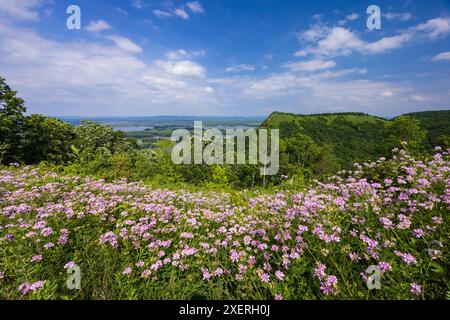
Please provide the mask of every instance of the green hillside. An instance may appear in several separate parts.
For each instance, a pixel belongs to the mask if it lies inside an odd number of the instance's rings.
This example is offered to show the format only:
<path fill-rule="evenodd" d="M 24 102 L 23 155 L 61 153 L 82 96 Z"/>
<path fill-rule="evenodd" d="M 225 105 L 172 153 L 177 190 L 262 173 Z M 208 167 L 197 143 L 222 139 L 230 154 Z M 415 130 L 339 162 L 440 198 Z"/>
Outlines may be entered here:
<path fill-rule="evenodd" d="M 437 145 L 441 145 L 446 142 L 450 141 L 450 110 L 443 110 L 439 111 L 420 112 L 404 114 L 407 116 L 412 117 L 420 121 L 422 128 L 426 130 L 427 132 L 425 143 L 428 148 L 433 147 Z"/>
<path fill-rule="evenodd" d="M 261 127 L 272 128 L 279 128 L 281 137 L 289 137 L 293 130 L 301 130 L 301 133 L 308 135 L 319 145 L 323 145 L 327 144 L 332 146 L 339 160 L 342 167 L 347 168 L 351 167 L 354 162 L 361 162 L 369 159 L 373 159 L 381 154 L 378 145 L 382 138 L 383 125 L 388 120 L 362 113 L 337 113 L 327 114 L 299 115 L 286 113 L 274 112 L 262 123 Z"/>
<path fill-rule="evenodd" d="M 381 145 L 383 138 L 384 125 L 390 121 L 386 119 L 362 113 L 336 113 L 305 115 L 278 112 L 273 112 L 260 126 L 267 128 L 276 128 L 280 129 L 280 136 L 286 138 L 291 137 L 298 131 L 310 137 L 320 146 L 329 145 L 333 148 L 333 152 L 337 157 L 342 168 L 350 168 L 355 161 L 360 163 L 367 160 L 374 159 L 382 154 Z M 426 148 L 431 148 L 437 145 L 446 145 L 450 139 L 450 110 L 443 111 L 430 111 L 406 114 L 406 116 L 417 119 L 420 123 L 421 128 L 426 130 L 427 134 L 424 143 Z"/>

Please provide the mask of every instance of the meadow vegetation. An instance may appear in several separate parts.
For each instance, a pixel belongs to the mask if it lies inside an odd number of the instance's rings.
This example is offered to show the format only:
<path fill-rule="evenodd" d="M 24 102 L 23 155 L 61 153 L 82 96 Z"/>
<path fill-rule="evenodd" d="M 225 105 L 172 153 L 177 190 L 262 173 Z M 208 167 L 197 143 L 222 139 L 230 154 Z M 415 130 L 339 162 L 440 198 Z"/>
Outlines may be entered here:
<path fill-rule="evenodd" d="M 143 149 L 133 140 L 107 126 L 87 121 L 75 127 L 60 120 L 39 115 L 26 115 L 24 102 L 0 77 L 0 257 L 0 299 L 374 299 L 450 299 L 449 211 L 450 205 L 450 175 L 447 127 L 443 123 L 450 113 L 444 111 L 437 122 L 432 115 L 414 115 L 387 120 L 362 114 L 343 114 L 304 116 L 274 113 L 261 126 L 280 129 L 280 170 L 278 175 L 263 180 L 256 165 L 173 165 L 170 155 L 173 144 L 170 140 L 160 140 L 150 149 Z M 66 285 L 67 270 L 76 264 L 81 269 L 81 290 L 69 290 Z M 381 271 L 381 289 L 370 291 L 366 283 L 368 266 L 377 266 Z M 430 148 L 433 142 L 439 142 L 440 147 Z"/>

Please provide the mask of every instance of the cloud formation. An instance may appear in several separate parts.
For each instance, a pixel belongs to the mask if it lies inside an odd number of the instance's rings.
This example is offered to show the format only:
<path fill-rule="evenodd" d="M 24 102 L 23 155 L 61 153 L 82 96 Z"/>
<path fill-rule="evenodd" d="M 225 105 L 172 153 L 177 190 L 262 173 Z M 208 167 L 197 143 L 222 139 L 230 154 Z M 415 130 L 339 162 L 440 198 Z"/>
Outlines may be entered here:
<path fill-rule="evenodd" d="M 349 21 L 353 21 L 357 20 L 360 16 L 360 14 L 354 13 L 348 15 L 343 19 L 338 22 L 338 25 L 342 26 L 346 24 Z"/>
<path fill-rule="evenodd" d="M 39 16 L 37 9 L 39 7 L 43 4 L 44 0 L 16 0 L 12 1 L 6 0 L 2 0 L 0 3 L 0 15 L 8 16 L 9 17 L 20 20 L 38 20 Z"/>
<path fill-rule="evenodd" d="M 450 60 L 450 51 L 446 51 L 448 52 L 444 52 L 440 53 L 434 57 L 433 58 L 432 60 L 435 61 Z"/>
<path fill-rule="evenodd" d="M 230 67 L 227 67 L 226 70 L 228 72 L 236 72 L 249 71 L 253 71 L 255 70 L 255 66 L 247 64 L 242 64 L 234 66 Z"/>
<path fill-rule="evenodd" d="M 0 65 L 4 66 L 1 74 L 6 77 L 9 83 L 19 90 L 19 94 L 25 98 L 30 111 L 47 110 L 46 113 L 57 115 L 89 114 L 94 115 L 117 114 L 156 114 L 161 113 L 170 114 L 180 107 L 193 112 L 200 106 L 215 103 L 213 87 L 204 81 L 196 81 L 205 77 L 206 69 L 198 64 L 187 60 L 181 61 L 168 61 L 158 60 L 153 63 L 147 63 L 135 56 L 143 50 L 131 40 L 119 35 L 112 35 L 104 38 L 112 41 L 112 45 L 101 45 L 84 41 L 66 42 L 62 43 L 47 39 L 28 29 L 19 28 L 0 20 Z M 43 94 L 50 91 L 51 95 Z"/>
<path fill-rule="evenodd" d="M 296 52 L 295 56 L 306 56 L 310 54 L 321 56 L 343 56 L 358 52 L 364 54 L 377 54 L 402 47 L 410 41 L 419 40 L 423 38 L 434 39 L 450 34 L 450 18 L 436 18 L 431 19 L 424 23 L 411 27 L 397 35 L 385 37 L 377 41 L 369 42 L 362 40 L 357 33 L 346 28 L 340 27 L 329 27 L 321 25 L 314 25 L 308 30 L 301 34 L 301 38 L 313 44 L 306 48 Z"/>
<path fill-rule="evenodd" d="M 102 20 L 97 20 L 99 21 L 91 21 L 85 28 L 87 31 L 96 33 L 102 31 L 111 29 L 111 26 L 106 22 Z"/>
<path fill-rule="evenodd" d="M 185 60 L 186 61 L 167 61 L 157 60 L 155 63 L 156 65 L 166 72 L 173 75 L 180 76 L 188 77 L 201 78 L 205 77 L 206 70 L 200 65 L 194 62 Z"/>
<path fill-rule="evenodd" d="M 194 13 L 203 14 L 205 12 L 203 8 L 199 2 L 197 1 L 192 1 L 194 2 L 189 2 L 186 4 L 189 9 Z"/>
<path fill-rule="evenodd" d="M 174 14 L 179 17 L 183 19 L 189 19 L 189 16 L 185 10 L 181 8 L 177 8 L 174 10 Z"/>
<path fill-rule="evenodd" d="M 141 36 L 132 32 L 122 35 L 118 29 L 113 32 L 104 32 L 113 28 L 104 20 L 91 21 L 84 30 L 95 33 L 95 38 L 83 32 L 79 39 L 58 37 L 18 26 L 26 19 L 24 26 L 39 23 L 39 0 L 21 0 L 24 5 L 20 14 L 9 11 L 0 5 L 0 62 L 2 74 L 27 102 L 30 112 L 42 112 L 55 115 L 106 115 L 199 114 L 260 114 L 274 111 L 303 112 L 363 111 L 378 114 L 395 114 L 400 106 L 421 109 L 425 103 L 429 106 L 442 106 L 448 97 L 448 90 L 442 90 L 444 97 L 434 89 L 428 89 L 409 78 L 396 74 L 391 77 L 385 77 L 373 72 L 373 65 L 363 63 L 375 55 L 423 42 L 433 42 L 450 34 L 449 18 L 441 17 L 398 30 L 390 30 L 380 38 L 366 38 L 366 34 L 349 27 L 357 24 L 326 25 L 321 18 L 315 18 L 315 24 L 296 35 L 301 47 L 296 53 L 276 51 L 276 55 L 263 55 L 274 50 L 269 48 L 257 53 L 251 64 L 229 65 L 229 61 L 249 61 L 247 57 L 233 57 L 229 60 L 213 47 L 201 47 L 201 41 L 189 48 L 189 42 L 168 42 L 151 47 L 153 51 L 147 51 Z M 187 20 L 205 12 L 198 1 L 174 4 L 169 1 L 148 10 L 160 18 L 169 17 Z M 450 60 L 450 52 L 430 53 L 424 62 Z M 137 1 L 134 7 L 143 11 L 150 2 Z M 345 16 L 345 21 L 354 21 L 360 18 L 356 13 Z M 356 53 L 365 56 L 358 59 L 349 56 Z"/>
<path fill-rule="evenodd" d="M 111 40 L 115 43 L 117 47 L 125 51 L 131 52 L 134 53 L 140 53 L 144 50 L 142 48 L 131 40 L 125 37 L 117 35 L 111 35 L 106 38 Z"/>
<path fill-rule="evenodd" d="M 314 71 L 332 68 L 332 67 L 337 66 L 336 65 L 335 61 L 329 60 L 331 61 L 326 61 L 317 59 L 319 60 L 314 60 L 295 62 L 291 62 L 284 65 L 285 67 L 290 69 L 292 71 Z"/>
<path fill-rule="evenodd" d="M 188 51 L 184 49 L 180 49 L 176 50 L 171 50 L 166 53 L 166 57 L 171 60 L 185 59 L 188 58 L 197 57 L 201 57 L 206 55 L 206 52 L 203 50 Z"/>
<path fill-rule="evenodd" d="M 187 21 L 190 17 L 187 11 L 188 8 L 193 14 L 204 14 L 205 12 L 201 5 L 197 0 L 192 2 L 187 2 L 185 6 L 183 5 L 178 7 L 174 7 L 172 2 L 166 2 L 164 8 L 156 9 L 152 11 L 155 16 L 161 18 L 178 17 Z"/>
<path fill-rule="evenodd" d="M 170 17 L 174 15 L 170 12 L 157 9 L 155 10 L 153 10 L 153 14 L 159 18 Z"/>
<path fill-rule="evenodd" d="M 413 17 L 413 15 L 412 14 L 407 12 L 405 13 L 394 13 L 390 12 L 388 13 L 382 14 L 382 17 L 387 19 L 390 20 L 410 21 Z"/>
<path fill-rule="evenodd" d="M 143 0 L 132 0 L 131 3 L 131 5 L 137 9 L 141 10 L 145 8 L 146 6 L 146 5 Z"/>

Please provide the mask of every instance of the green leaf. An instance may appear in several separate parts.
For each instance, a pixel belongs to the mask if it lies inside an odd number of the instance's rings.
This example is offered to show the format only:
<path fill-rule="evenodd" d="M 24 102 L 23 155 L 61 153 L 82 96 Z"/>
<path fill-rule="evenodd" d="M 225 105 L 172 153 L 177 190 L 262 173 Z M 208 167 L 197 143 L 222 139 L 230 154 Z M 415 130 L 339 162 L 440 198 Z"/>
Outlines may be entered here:
<path fill-rule="evenodd" d="M 431 269 L 433 272 L 438 273 L 443 273 L 445 270 L 440 264 L 434 261 L 430 263 Z"/>
<path fill-rule="evenodd" d="M 72 145 L 71 144 L 71 149 L 74 153 L 74 154 L 78 155 L 79 153 L 79 149 Z"/>

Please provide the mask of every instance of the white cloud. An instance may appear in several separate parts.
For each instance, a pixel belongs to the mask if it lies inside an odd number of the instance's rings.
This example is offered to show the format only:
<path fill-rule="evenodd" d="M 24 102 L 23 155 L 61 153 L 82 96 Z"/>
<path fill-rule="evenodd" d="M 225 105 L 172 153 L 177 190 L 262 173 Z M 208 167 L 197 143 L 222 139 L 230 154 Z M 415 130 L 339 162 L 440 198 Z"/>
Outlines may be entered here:
<path fill-rule="evenodd" d="M 385 18 L 389 20 L 394 20 L 407 21 L 411 20 L 413 16 L 412 15 L 411 13 L 384 13 L 386 14 L 382 14 L 382 18 Z"/>
<path fill-rule="evenodd" d="M 359 49 L 360 51 L 369 53 L 373 54 L 380 53 L 390 50 L 399 48 L 409 41 L 413 35 L 409 33 L 405 33 L 399 35 L 390 37 L 386 37 L 374 42 L 370 43 L 365 43 L 364 46 Z"/>
<path fill-rule="evenodd" d="M 300 40 L 303 40 L 309 42 L 315 42 L 320 39 L 324 38 L 329 32 L 330 28 L 322 24 L 316 24 L 312 26 L 311 27 L 311 28 L 304 32 L 299 35 Z"/>
<path fill-rule="evenodd" d="M 323 55 L 348 55 L 354 50 L 363 46 L 364 42 L 354 33 L 347 29 L 340 27 L 333 27 L 327 36 L 318 42 L 317 47 L 313 52 L 316 52 Z"/>
<path fill-rule="evenodd" d="M 349 21 L 353 21 L 357 20 L 360 16 L 360 15 L 356 13 L 351 13 L 353 14 L 347 15 L 342 21 L 341 19 L 338 23 L 338 25 L 342 26 L 346 24 Z"/>
<path fill-rule="evenodd" d="M 385 37 L 373 42 L 368 42 L 364 41 L 354 32 L 346 28 L 340 27 L 327 28 L 321 25 L 314 25 L 308 30 L 302 34 L 302 39 L 306 39 L 315 44 L 315 46 L 310 46 L 295 53 L 296 56 L 306 56 L 310 54 L 316 55 L 329 56 L 349 55 L 355 52 L 359 52 L 365 54 L 377 54 L 402 47 L 409 42 L 413 40 L 427 39 L 435 39 L 446 35 L 450 33 L 450 18 L 436 18 L 412 27 L 397 35 Z"/>
<path fill-rule="evenodd" d="M 294 56 L 299 57 L 304 57 L 308 55 L 309 55 L 309 54 L 308 50 L 300 50 L 296 52 L 295 51 Z"/>
<path fill-rule="evenodd" d="M 249 71 L 253 71 L 255 70 L 255 66 L 247 64 L 242 64 L 235 66 L 226 68 L 225 70 L 228 72 L 234 72 Z"/>
<path fill-rule="evenodd" d="M 181 8 L 178 8 L 174 10 L 174 14 L 179 17 L 183 19 L 189 19 L 189 16 L 185 10 Z"/>
<path fill-rule="evenodd" d="M 217 104 L 215 84 L 211 84 L 204 78 L 205 70 L 202 66 L 188 61 L 174 62 L 163 64 L 145 62 L 136 56 L 137 48 L 132 46 L 133 50 L 124 50 L 124 37 L 114 36 L 122 46 L 104 45 L 80 40 L 63 42 L 47 39 L 36 32 L 11 25 L 0 19 L 0 65 L 2 65 L 2 74 L 26 101 L 29 111 L 54 115 L 115 115 L 120 114 L 125 115 L 174 114 L 180 111 L 195 114 L 206 114 L 202 106 L 209 106 L 208 112 L 212 106 Z M 51 95 L 42 93 L 44 92 L 51 92 Z"/>
<path fill-rule="evenodd" d="M 429 20 L 425 23 L 420 24 L 413 28 L 413 31 L 418 32 L 416 31 L 421 31 L 425 32 L 427 36 L 431 39 L 435 39 L 444 35 L 448 34 L 450 31 L 450 17 L 446 17 L 448 18 L 437 18 Z"/>
<path fill-rule="evenodd" d="M 323 74 L 332 73 L 327 71 L 322 73 L 301 74 L 290 72 L 275 74 L 259 79 L 236 79 L 233 83 L 240 83 L 244 94 L 237 96 L 241 99 L 248 98 L 261 108 L 267 107 L 268 111 L 278 110 L 297 113 L 339 112 L 346 111 L 355 111 L 381 115 L 391 115 L 414 111 L 421 111 L 424 107 L 423 102 L 412 100 L 408 97 L 414 89 L 410 85 L 403 83 L 389 82 L 372 79 L 340 79 L 328 78 Z M 447 98 L 447 89 L 444 96 L 435 96 L 433 100 L 427 100 L 428 109 L 433 109 L 437 110 L 444 107 L 443 99 Z M 381 93 L 389 91 L 395 94 L 388 99 Z M 355 75 L 362 71 L 353 70 Z"/>
<path fill-rule="evenodd" d="M 6 15 L 13 18 L 21 20 L 36 20 L 39 18 L 39 14 L 36 9 L 43 4 L 44 0 L 0 0 L 0 15 Z"/>
<path fill-rule="evenodd" d="M 188 55 L 187 51 L 183 49 L 178 49 L 180 50 L 173 50 L 166 53 L 166 57 L 169 59 L 174 60 L 182 58 L 188 57 Z"/>
<path fill-rule="evenodd" d="M 356 13 L 352 13 L 352 14 L 346 16 L 346 20 L 351 21 L 357 20 L 360 16 L 360 15 Z"/>
<path fill-rule="evenodd" d="M 194 13 L 204 14 L 204 10 L 203 8 L 198 1 L 192 1 L 194 2 L 190 2 L 186 3 L 187 7 Z"/>
<path fill-rule="evenodd" d="M 156 60 L 155 65 L 162 69 L 166 72 L 174 75 L 188 77 L 200 78 L 204 78 L 206 70 L 200 65 L 191 61 L 178 61 L 176 62 L 172 61 L 168 61 Z"/>
<path fill-rule="evenodd" d="M 344 69 L 337 71 L 332 71 L 328 70 L 320 73 L 318 74 L 310 75 L 310 76 L 321 79 L 331 79 L 340 77 L 352 74 L 364 75 L 367 74 L 367 69 L 363 68 L 351 68 L 349 69 Z"/>
<path fill-rule="evenodd" d="M 424 97 L 420 95 L 411 95 L 410 98 L 415 101 L 425 101 L 428 100 Z"/>
<path fill-rule="evenodd" d="M 169 51 L 166 53 L 166 57 L 171 60 L 186 59 L 184 58 L 199 57 L 207 55 L 205 54 L 207 53 L 203 50 L 201 50 L 191 51 L 189 52 L 183 49 L 179 49 L 177 50 L 173 50 Z"/>
<path fill-rule="evenodd" d="M 189 14 L 182 8 L 177 8 L 173 10 L 164 10 L 156 9 L 158 10 L 153 10 L 153 14 L 159 18 L 164 18 L 173 17 L 175 16 L 181 18 L 185 20 L 189 19 Z"/>
<path fill-rule="evenodd" d="M 201 57 L 206 55 L 207 54 L 205 50 L 198 50 L 190 52 L 190 55 L 193 56 Z"/>
<path fill-rule="evenodd" d="M 392 91 L 384 91 L 382 94 L 383 97 L 385 97 L 389 98 L 393 96 L 394 95 Z"/>
<path fill-rule="evenodd" d="M 260 80 L 253 80 L 249 82 L 243 92 L 254 99 L 265 100 L 275 97 L 279 99 L 283 97 L 292 97 L 296 103 L 301 106 L 311 105 L 311 112 L 317 112 L 317 108 L 333 111 L 333 107 L 338 108 L 335 110 L 363 110 L 368 113 L 371 107 L 374 112 L 379 113 L 379 108 L 380 104 L 385 108 L 390 108 L 395 107 L 395 103 L 399 103 L 397 99 L 390 99 L 387 104 L 385 97 L 379 93 L 395 89 L 396 92 L 401 92 L 406 90 L 395 84 L 369 80 L 334 80 L 333 76 L 327 73 L 306 75 L 292 73 L 292 71 L 280 74 L 274 74 Z M 341 73 L 342 75 L 362 72 L 357 70 L 353 70 Z"/>
<path fill-rule="evenodd" d="M 97 20 L 99 21 L 91 21 L 87 27 L 85 29 L 90 32 L 100 32 L 102 31 L 111 29 L 111 26 L 106 22 L 102 20 Z"/>
<path fill-rule="evenodd" d="M 263 79 L 251 81 L 247 88 L 245 89 L 244 93 L 258 99 L 263 99 L 271 96 L 284 95 L 290 90 L 288 89 L 299 88 L 298 84 L 303 80 L 297 77 L 293 74 L 287 73 L 282 74 L 275 74 Z"/>
<path fill-rule="evenodd" d="M 116 46 L 125 51 L 131 52 L 134 53 L 138 53 L 142 52 L 142 48 L 131 40 L 125 37 L 124 37 L 117 35 L 112 35 L 107 37 L 109 39 L 113 41 L 116 45 Z"/>
<path fill-rule="evenodd" d="M 292 71 L 314 71 L 332 68 L 336 65 L 335 61 L 311 60 L 308 61 L 292 62 L 291 62 L 284 65 L 285 67 L 290 69 Z"/>
<path fill-rule="evenodd" d="M 434 57 L 433 58 L 432 60 L 434 61 L 449 60 L 450 60 L 450 51 L 446 51 L 448 52 L 444 52 L 440 53 Z"/>
<path fill-rule="evenodd" d="M 121 8 L 122 7 L 117 7 L 116 6 L 115 11 L 123 15 L 128 16 L 128 12 Z"/>
<path fill-rule="evenodd" d="M 145 6 L 146 8 L 146 4 L 142 1 L 144 0 L 132 0 L 131 3 L 132 6 L 140 10 L 144 9 Z"/>
<path fill-rule="evenodd" d="M 166 17 L 170 17 L 172 16 L 172 12 L 171 14 L 170 12 L 157 9 L 158 10 L 153 10 L 153 14 L 158 17 L 161 18 Z"/>

